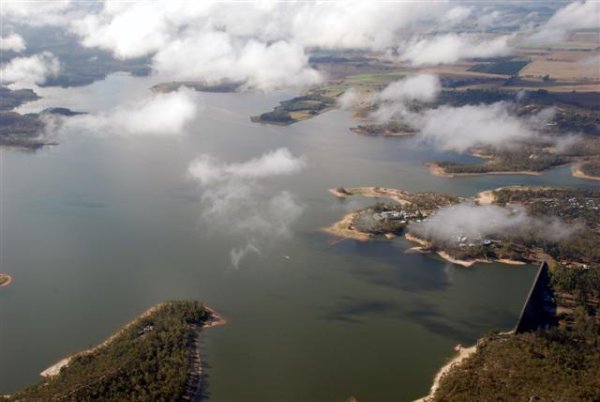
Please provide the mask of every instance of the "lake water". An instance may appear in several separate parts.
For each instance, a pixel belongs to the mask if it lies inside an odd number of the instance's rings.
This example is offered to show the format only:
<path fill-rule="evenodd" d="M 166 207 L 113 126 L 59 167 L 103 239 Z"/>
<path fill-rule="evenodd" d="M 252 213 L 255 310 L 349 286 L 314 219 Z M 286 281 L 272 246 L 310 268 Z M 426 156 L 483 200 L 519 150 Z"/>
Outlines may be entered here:
<path fill-rule="evenodd" d="M 1 150 L 1 271 L 13 275 L 14 283 L 0 290 L 0 392 L 10 392 L 38 380 L 38 373 L 61 357 L 99 342 L 153 304 L 170 299 L 194 298 L 211 305 L 228 319 L 229 324 L 205 332 L 202 355 L 207 368 L 211 402 L 342 402 L 352 394 L 364 402 L 410 401 L 427 393 L 437 369 L 451 356 L 456 343 L 469 344 L 491 330 L 508 330 L 514 325 L 536 269 L 483 263 L 465 270 L 427 255 L 404 253 L 411 245 L 403 239 L 362 243 L 346 240 L 338 243 L 318 229 L 333 222 L 358 201 L 341 202 L 327 193 L 328 187 L 372 185 L 396 187 L 412 191 L 441 191 L 465 196 L 509 184 L 594 185 L 570 176 L 568 168 L 557 169 L 541 176 L 485 176 L 451 179 L 430 176 L 422 163 L 442 157 L 461 159 L 466 157 L 437 154 L 406 139 L 371 138 L 355 135 L 347 129 L 354 124 L 347 112 L 334 111 L 288 127 L 265 126 L 251 123 L 248 116 L 268 110 L 291 94 L 290 93 L 203 94 L 198 97 L 204 108 L 184 138 L 125 138 L 105 133 L 101 136 L 71 135 L 60 139 L 60 145 L 33 153 Z M 293 226 L 293 237 L 276 241 L 244 260 L 238 270 L 231 267 L 229 252 L 240 240 L 214 229 L 200 219 L 202 208 L 197 185 L 186 176 L 187 165 L 203 152 L 230 162 L 245 161 L 281 146 L 306 158 L 307 168 L 299 174 L 266 182 L 265 191 L 289 190 L 305 208 L 302 216 Z M 30 110 L 59 105 L 87 111 L 110 107 L 119 99 L 146 93 L 150 80 L 116 75 L 86 88 L 40 90 L 45 99 L 26 106 Z"/>

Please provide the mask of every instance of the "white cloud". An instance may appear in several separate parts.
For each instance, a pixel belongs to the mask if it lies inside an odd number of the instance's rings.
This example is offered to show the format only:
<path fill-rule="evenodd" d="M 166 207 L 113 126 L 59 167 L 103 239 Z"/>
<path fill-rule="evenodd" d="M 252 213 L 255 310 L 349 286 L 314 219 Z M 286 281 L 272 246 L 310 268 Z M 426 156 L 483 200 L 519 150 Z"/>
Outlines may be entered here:
<path fill-rule="evenodd" d="M 188 29 L 197 30 L 211 30 L 225 33 L 236 38 L 254 38 L 265 43 L 275 42 L 281 40 L 293 42 L 303 47 L 354 48 L 358 47 L 380 49 L 393 45 L 397 39 L 397 32 L 420 21 L 429 21 L 438 17 L 442 18 L 451 5 L 442 3 L 376 3 L 357 0 L 345 2 L 276 2 L 266 1 L 226 3 L 213 1 L 189 2 L 175 0 L 155 2 L 105 2 L 102 11 L 90 15 L 82 21 L 74 21 L 73 27 L 88 46 L 97 46 L 111 50 L 122 57 L 131 57 L 153 53 Z M 449 14 L 455 18 L 464 14 L 464 10 L 458 9 Z"/>
<path fill-rule="evenodd" d="M 349 110 L 356 106 L 360 101 L 359 96 L 357 92 L 354 88 L 350 88 L 346 90 L 345 89 L 344 93 L 337 98 L 337 103 L 341 109 L 345 110 Z"/>
<path fill-rule="evenodd" d="M 430 74 L 416 74 L 391 83 L 378 94 L 373 96 L 373 100 L 377 102 L 377 109 L 370 114 L 370 117 L 381 123 L 385 123 L 395 118 L 399 117 L 403 119 L 412 114 L 407 107 L 411 102 L 431 102 L 435 100 L 440 92 L 442 87 L 439 79 L 436 75 Z"/>
<path fill-rule="evenodd" d="M 268 45 L 254 40 L 243 42 L 234 42 L 228 33 L 209 31 L 174 40 L 158 52 L 153 59 L 153 66 L 158 75 L 181 80 L 203 80 L 211 82 L 226 80 L 238 82 L 245 82 L 246 86 L 263 89 L 270 89 L 281 87 L 313 85 L 321 81 L 320 74 L 308 66 L 308 58 L 301 47 L 284 41 L 279 41 Z"/>
<path fill-rule="evenodd" d="M 480 40 L 471 35 L 462 35 L 451 33 L 422 39 L 409 43 L 401 53 L 400 59 L 408 61 L 414 65 L 426 65 L 449 64 L 457 62 L 464 59 L 473 58 L 495 57 L 510 54 L 511 50 L 508 43 L 512 36 L 502 36 L 489 40 Z"/>
<path fill-rule="evenodd" d="M 569 31 L 581 29 L 597 29 L 600 25 L 600 1 L 588 1 L 583 2 L 579 1 L 573 2 L 560 9 L 544 24 L 540 28 L 538 32 L 528 38 L 527 41 L 533 43 L 553 43 L 565 40 Z"/>
<path fill-rule="evenodd" d="M 502 236 L 506 233 L 513 235 L 522 235 L 553 240 L 557 240 L 570 236 L 579 226 L 570 226 L 556 218 L 533 217 L 527 214 L 525 208 L 519 205 L 508 208 L 501 207 L 494 205 L 480 205 L 464 203 L 439 209 L 421 223 L 412 223 L 409 227 L 410 231 L 421 237 L 445 244 L 457 244 L 457 236 L 465 236 L 471 241 L 491 236 Z"/>
<path fill-rule="evenodd" d="M 524 141 L 529 140 L 542 139 L 541 134 L 533 127 L 535 118 L 538 124 L 543 120 L 548 118 L 547 111 L 535 116 L 530 120 L 522 119 L 510 113 L 510 104 L 503 102 L 499 102 L 488 105 L 468 105 L 459 107 L 441 106 L 435 109 L 430 109 L 418 114 L 412 114 L 410 118 L 411 124 L 420 130 L 419 138 L 444 150 L 451 150 L 463 152 L 473 147 L 489 145 L 498 148 L 511 148 Z"/>
<path fill-rule="evenodd" d="M 198 107 L 195 92 L 181 87 L 178 91 L 165 94 L 156 94 L 118 106 L 106 112 L 70 117 L 64 121 L 65 128 L 72 130 L 88 130 L 95 133 L 128 136 L 132 135 L 177 136 L 183 134 L 186 127 L 197 115 Z"/>
<path fill-rule="evenodd" d="M 466 16 L 466 9 L 443 3 L 422 3 L 416 2 L 380 3 L 363 1 L 337 2 L 277 2 L 265 1 L 228 3 L 209 1 L 191 2 L 177 1 L 135 2 L 106 1 L 102 9 L 72 22 L 71 29 L 80 36 L 84 45 L 106 49 L 122 59 L 147 55 L 153 57 L 153 66 L 156 73 L 168 79 L 210 81 L 230 80 L 247 82 L 248 86 L 263 89 L 271 89 L 281 87 L 314 85 L 322 78 L 310 65 L 304 51 L 310 47 L 333 48 L 366 48 L 380 50 L 395 45 L 401 34 L 421 23 L 447 19 L 455 20 Z"/>
<path fill-rule="evenodd" d="M 470 16 L 472 15 L 473 9 L 469 7 L 461 6 L 456 6 L 444 14 L 442 18 L 442 22 L 452 25 L 458 24 L 462 22 Z"/>
<path fill-rule="evenodd" d="M 8 0 L 2 1 L 2 20 L 36 26 L 49 25 L 65 25 L 71 22 L 73 16 L 71 15 L 73 2 L 66 0 L 55 0 L 51 1 L 45 0 L 32 0 L 28 1 Z"/>
<path fill-rule="evenodd" d="M 82 37 L 82 45 L 89 47 L 99 47 L 113 52 L 116 57 L 123 58 L 129 58 L 143 56 L 154 52 L 168 43 L 172 35 L 176 35 L 176 27 L 167 20 L 161 2 L 138 2 L 128 3 L 106 2 L 102 13 L 96 14 L 90 14 L 80 20 L 73 21 L 72 26 L 74 31 Z"/>
<path fill-rule="evenodd" d="M 251 253 L 260 254 L 260 250 L 257 247 L 250 243 L 247 243 L 245 246 L 237 248 L 235 247 L 230 250 L 230 257 L 233 267 L 237 269 L 244 258 Z"/>
<path fill-rule="evenodd" d="M 293 16 L 291 35 L 293 40 L 305 46 L 313 46 L 333 48 L 368 48 L 378 50 L 394 45 L 398 38 L 398 32 L 402 30 L 413 26 L 420 22 L 441 17 L 450 6 L 442 3 L 420 2 L 393 2 L 387 3 L 363 1 L 350 1 L 348 2 L 309 2 L 296 4 L 286 10 Z"/>
<path fill-rule="evenodd" d="M 258 158 L 253 159 L 247 162 L 226 164 L 222 163 L 208 155 L 202 155 L 191 163 L 188 172 L 202 184 L 209 184 L 220 181 L 227 181 L 233 179 L 257 179 L 283 175 L 288 175 L 296 173 L 303 169 L 305 165 L 304 159 L 294 157 L 287 148 L 280 148 L 276 150 L 268 152 Z"/>
<path fill-rule="evenodd" d="M 26 44 L 23 38 L 19 34 L 12 33 L 5 37 L 0 35 L 0 50 L 8 50 L 16 52 L 20 52 L 26 49 Z"/>
<path fill-rule="evenodd" d="M 399 102 L 407 102 L 414 101 L 429 102 L 434 101 L 441 90 L 441 84 L 439 79 L 436 75 L 428 74 L 418 74 L 390 83 L 387 87 L 383 89 L 379 95 L 380 100 L 384 101 Z"/>
<path fill-rule="evenodd" d="M 246 162 L 226 164 L 208 155 L 202 155 L 190 164 L 188 171 L 189 176 L 198 181 L 201 186 L 202 221 L 213 230 L 226 234 L 231 238 L 240 238 L 245 246 L 234 246 L 230 253 L 232 265 L 237 267 L 244 256 L 251 252 L 259 253 L 262 248 L 277 240 L 291 236 L 291 226 L 299 217 L 303 210 L 293 194 L 287 191 L 269 191 L 261 181 L 276 176 L 289 175 L 299 172 L 305 165 L 304 159 L 295 157 L 284 147 Z"/>
<path fill-rule="evenodd" d="M 5 83 L 25 83 L 29 84 L 34 83 L 41 84 L 45 82 L 48 77 L 57 75 L 60 70 L 60 64 L 58 59 L 51 52 L 44 52 L 26 57 L 17 57 L 12 59 L 7 63 L 0 66 L 0 82 Z"/>

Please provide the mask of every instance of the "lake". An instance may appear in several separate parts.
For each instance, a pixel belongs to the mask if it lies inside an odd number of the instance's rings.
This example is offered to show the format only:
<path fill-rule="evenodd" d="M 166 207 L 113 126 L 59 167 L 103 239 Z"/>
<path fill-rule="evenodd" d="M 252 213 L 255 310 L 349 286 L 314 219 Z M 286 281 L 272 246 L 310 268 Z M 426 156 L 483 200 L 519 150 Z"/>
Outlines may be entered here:
<path fill-rule="evenodd" d="M 318 231 L 366 200 L 337 201 L 326 189 L 339 186 L 388 186 L 414 191 L 437 191 L 466 196 L 510 184 L 594 186 L 588 182 L 570 177 L 569 167 L 556 169 L 540 176 L 481 176 L 450 179 L 431 176 L 422 163 L 435 158 L 466 159 L 470 157 L 435 152 L 408 139 L 363 137 L 348 131 L 355 124 L 348 112 L 336 110 L 288 127 L 251 124 L 248 116 L 269 110 L 292 93 L 275 93 L 199 94 L 202 111 L 182 138 L 125 137 L 102 132 L 98 135 L 72 134 L 58 139 L 61 144 L 33 153 L 10 150 L 1 150 L 1 271 L 10 274 L 15 282 L 0 290 L 0 391 L 8 393 L 38 380 L 39 372 L 66 355 L 99 343 L 122 325 L 156 303 L 171 299 L 193 298 L 205 302 L 226 317 L 228 324 L 205 332 L 202 345 L 211 402 L 341 402 L 353 394 L 362 402 L 410 401 L 426 394 L 438 369 L 452 356 L 455 344 L 469 345 L 490 331 L 512 329 L 535 273 L 535 267 L 480 264 L 464 269 L 427 255 L 405 253 L 411 245 L 403 239 L 369 242 L 339 241 Z M 286 190 L 294 194 L 304 210 L 290 238 L 273 239 L 233 268 L 230 261 L 230 248 L 240 246 L 240 237 L 215 229 L 202 220 L 202 189 L 186 175 L 188 164 L 202 153 L 230 162 L 243 162 L 281 146 L 306 159 L 307 168 L 297 174 L 264 181 L 265 194 Z M 124 99 L 147 93 L 152 79 L 116 74 L 82 89 L 41 88 L 43 99 L 20 108 L 27 112 L 58 105 L 86 111 L 103 110 Z"/>

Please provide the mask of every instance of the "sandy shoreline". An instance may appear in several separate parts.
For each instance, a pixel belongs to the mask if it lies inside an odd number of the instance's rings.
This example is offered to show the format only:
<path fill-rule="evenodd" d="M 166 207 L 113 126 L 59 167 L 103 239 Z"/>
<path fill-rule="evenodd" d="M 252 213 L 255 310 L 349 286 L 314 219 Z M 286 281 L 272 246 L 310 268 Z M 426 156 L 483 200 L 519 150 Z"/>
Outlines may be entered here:
<path fill-rule="evenodd" d="M 431 174 L 435 176 L 451 178 L 456 177 L 463 177 L 485 175 L 523 175 L 538 176 L 542 174 L 542 172 L 530 171 L 496 171 L 477 173 L 449 173 L 442 167 L 436 163 L 430 162 L 425 164 Z"/>
<path fill-rule="evenodd" d="M 322 228 L 321 231 L 330 234 L 343 238 L 356 240 L 361 241 L 366 241 L 370 239 L 371 235 L 367 233 L 361 232 L 355 229 L 352 225 L 355 218 L 358 214 L 357 212 L 352 212 L 347 214 L 340 220 L 328 227 Z"/>
<path fill-rule="evenodd" d="M 327 191 L 337 198 L 344 199 L 352 195 L 353 194 L 346 193 L 336 188 L 327 189 L 329 190 Z"/>
<path fill-rule="evenodd" d="M 477 194 L 475 198 L 473 199 L 480 205 L 490 205 L 494 203 L 495 202 L 495 198 L 494 191 L 496 190 L 489 190 L 487 191 L 483 191 Z"/>
<path fill-rule="evenodd" d="M 466 359 L 472 355 L 477 351 L 477 345 L 470 347 L 466 348 L 461 346 L 462 345 L 457 345 L 456 349 L 458 353 L 455 357 L 451 359 L 448 363 L 441 368 L 436 375 L 432 386 L 428 395 L 413 402 L 430 402 L 440 385 L 441 380 L 447 373 L 461 365 Z"/>
<path fill-rule="evenodd" d="M 202 328 L 212 328 L 223 325 L 227 324 L 228 321 L 211 307 L 204 305 L 204 309 L 210 314 L 211 318 L 209 321 L 205 322 Z"/>
<path fill-rule="evenodd" d="M 150 315 L 163 306 L 164 302 L 150 308 L 126 324 L 117 331 L 95 347 L 74 353 L 61 359 L 41 372 L 40 375 L 47 378 L 55 376 L 59 374 L 61 369 L 69 364 L 72 359 L 78 356 L 89 354 L 94 352 L 108 345 L 129 328 Z M 209 312 L 211 319 L 201 327 L 204 328 L 210 328 L 225 324 L 228 322 L 213 309 L 207 306 L 204 306 L 205 310 Z"/>
<path fill-rule="evenodd" d="M 584 179 L 600 181 L 600 177 L 587 175 L 581 170 L 581 167 L 582 163 L 578 163 L 578 164 L 573 165 L 571 169 L 572 175 L 574 177 Z"/>
<path fill-rule="evenodd" d="M 6 278 L 6 281 L 1 284 L 0 283 L 0 287 L 4 287 L 9 285 L 13 280 L 13 279 L 10 275 L 6 274 L 0 273 L 0 277 L 5 278 Z"/>
<path fill-rule="evenodd" d="M 494 193 L 502 190 L 521 191 L 540 191 L 545 190 L 551 188 L 546 186 L 538 186 L 516 185 L 510 185 L 496 188 L 492 190 L 488 190 L 477 193 L 472 199 L 480 205 L 488 205 L 492 204 L 496 202 L 496 197 Z"/>
<path fill-rule="evenodd" d="M 329 193 L 340 199 L 345 199 L 354 196 L 360 196 L 372 198 L 388 198 L 402 205 L 412 204 L 407 200 L 404 192 L 400 190 L 390 188 L 374 187 L 353 187 L 345 188 L 343 192 L 336 188 L 328 189 Z M 321 229 L 323 232 L 344 238 L 362 241 L 366 241 L 372 238 L 372 234 L 359 231 L 353 227 L 352 223 L 358 215 L 358 211 L 348 213 L 340 220 L 327 227 Z M 389 239 L 395 238 L 397 236 L 390 234 L 384 236 Z"/>
<path fill-rule="evenodd" d="M 526 263 L 522 261 L 506 259 L 486 260 L 482 259 L 464 260 L 457 259 L 451 256 L 445 251 L 434 251 L 437 255 L 446 261 L 455 264 L 468 268 L 477 263 L 492 263 L 496 262 L 508 265 L 517 265 L 515 266 L 525 265 Z M 428 241 L 424 239 L 418 237 L 410 233 L 407 233 L 403 236 L 410 241 L 419 244 L 419 246 L 411 248 L 410 250 L 418 251 L 422 251 L 431 248 L 432 244 Z"/>

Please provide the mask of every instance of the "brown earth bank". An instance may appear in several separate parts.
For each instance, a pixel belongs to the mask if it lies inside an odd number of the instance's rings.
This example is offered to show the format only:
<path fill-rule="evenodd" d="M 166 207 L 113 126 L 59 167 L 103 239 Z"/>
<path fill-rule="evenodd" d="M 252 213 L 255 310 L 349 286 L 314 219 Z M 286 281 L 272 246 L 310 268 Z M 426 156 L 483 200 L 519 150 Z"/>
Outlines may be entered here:
<path fill-rule="evenodd" d="M 572 175 L 575 177 L 584 179 L 600 181 L 600 177 L 598 176 L 594 176 L 588 175 L 584 173 L 581 167 L 581 163 L 577 164 L 572 167 Z"/>

